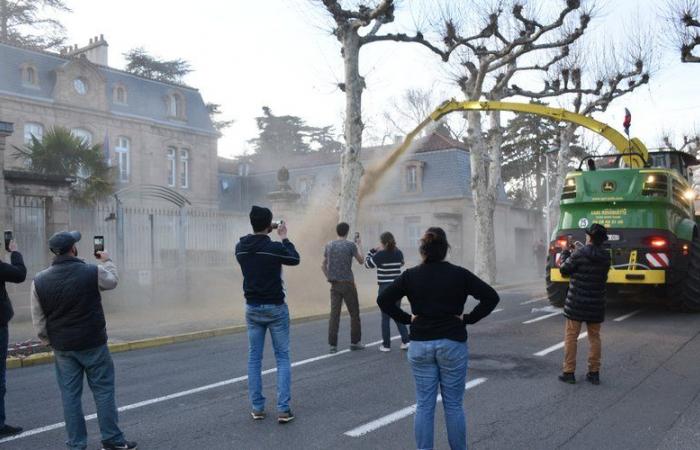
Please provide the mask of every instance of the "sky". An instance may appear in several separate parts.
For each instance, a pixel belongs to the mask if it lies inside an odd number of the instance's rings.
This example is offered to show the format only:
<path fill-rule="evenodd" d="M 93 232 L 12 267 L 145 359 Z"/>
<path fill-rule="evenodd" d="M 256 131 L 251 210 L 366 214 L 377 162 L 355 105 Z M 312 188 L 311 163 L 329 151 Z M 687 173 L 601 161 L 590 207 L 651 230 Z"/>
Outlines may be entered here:
<path fill-rule="evenodd" d="M 299 116 L 312 126 L 334 125 L 338 134 L 342 132 L 345 96 L 337 87 L 343 74 L 339 43 L 328 30 L 328 23 L 319 4 L 308 0 L 200 0 L 196 2 L 180 0 L 66 0 L 73 13 L 61 13 L 58 17 L 66 27 L 70 44 L 86 45 L 91 37 L 102 34 L 109 43 L 110 66 L 124 68 L 123 53 L 134 47 L 142 47 L 156 56 L 168 59 L 181 58 L 190 62 L 195 71 L 185 77 L 185 83 L 199 89 L 205 101 L 222 104 L 223 119 L 234 119 L 235 123 L 224 131 L 218 145 L 220 155 L 231 157 L 251 150 L 248 141 L 258 135 L 254 117 L 261 115 L 263 105 L 270 107 L 274 114 Z M 661 135 L 667 132 L 679 139 L 683 134 L 700 130 L 700 64 L 680 64 L 678 54 L 665 42 L 655 44 L 659 68 L 648 85 L 612 104 L 608 112 L 595 117 L 621 130 L 625 106 L 633 112 L 632 135 L 641 138 L 650 148 L 657 146 Z M 384 115 L 407 88 L 430 89 L 438 97 L 459 97 L 451 75 L 435 55 L 413 44 L 377 43 L 362 49 L 361 72 L 366 77 L 367 89 L 363 97 L 363 112 L 369 140 L 378 139 L 386 128 Z M 651 0 L 620 0 L 604 2 L 592 29 L 591 38 L 600 40 L 624 39 L 630 29 L 643 32 L 661 24 L 658 2 Z M 409 27 L 418 20 L 417 1 L 422 7 L 431 6 L 430 0 L 404 0 L 395 14 L 398 22 Z M 543 0 L 544 4 L 560 4 L 560 0 Z"/>

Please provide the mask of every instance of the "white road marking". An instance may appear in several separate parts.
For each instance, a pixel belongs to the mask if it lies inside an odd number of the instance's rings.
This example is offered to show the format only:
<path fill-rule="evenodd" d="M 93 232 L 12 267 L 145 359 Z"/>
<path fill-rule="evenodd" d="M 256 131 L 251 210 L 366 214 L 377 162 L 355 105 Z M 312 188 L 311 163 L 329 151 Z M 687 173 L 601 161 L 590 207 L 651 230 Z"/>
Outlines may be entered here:
<path fill-rule="evenodd" d="M 123 406 L 118 408 L 119 412 L 127 411 L 195 394 L 217 388 L 242 382 L 247 380 L 248 376 L 246 375 L 191 389 Z M 62 422 L 25 431 L 20 434 L 0 439 L 0 443 L 8 442 L 24 438 L 65 427 L 65 422 Z M 352 350 L 345 349 L 332 354 L 326 354 L 291 363 L 291 367 L 296 367 L 348 353 Z M 383 341 L 380 340 L 366 344 L 366 348 L 381 345 Z M 273 368 L 262 371 L 262 376 L 276 372 L 277 368 Z M 85 415 L 85 421 L 91 421 L 97 418 L 97 414 Z M 393 336 L 390 340 L 397 340 L 401 336 Z"/>
<path fill-rule="evenodd" d="M 416 410 L 416 404 L 414 404 L 370 422 L 355 428 L 343 434 L 350 437 L 359 437 L 414 414 Z M 470 381 L 465 384 L 465 390 L 468 390 L 487 381 L 487 378 L 477 378 Z M 442 397 L 438 394 L 437 402 L 442 401 Z"/>
<path fill-rule="evenodd" d="M 619 322 L 623 321 L 629 318 L 634 316 L 643 311 L 643 307 L 642 309 L 639 309 L 632 312 L 616 318 L 614 319 L 612 321 Z"/>
<path fill-rule="evenodd" d="M 541 301 L 547 300 L 548 298 L 547 296 L 543 296 L 543 297 L 536 298 L 528 300 L 524 302 L 519 303 L 522 305 L 524 305 L 529 304 Z"/>
<path fill-rule="evenodd" d="M 538 352 L 534 353 L 535 356 L 544 356 L 548 354 L 564 347 L 564 343 L 563 341 L 559 343 Z M 578 336 L 577 340 L 580 340 L 586 337 L 587 337 L 588 333 L 587 332 L 583 332 Z"/>
<path fill-rule="evenodd" d="M 497 308 L 493 310 L 492 313 L 495 313 L 500 312 L 504 310 L 503 308 Z"/>
<path fill-rule="evenodd" d="M 552 317 L 557 316 L 562 314 L 562 311 L 556 311 L 558 312 L 554 312 L 532 319 L 523 322 L 523 324 L 528 324 L 537 322 Z"/>

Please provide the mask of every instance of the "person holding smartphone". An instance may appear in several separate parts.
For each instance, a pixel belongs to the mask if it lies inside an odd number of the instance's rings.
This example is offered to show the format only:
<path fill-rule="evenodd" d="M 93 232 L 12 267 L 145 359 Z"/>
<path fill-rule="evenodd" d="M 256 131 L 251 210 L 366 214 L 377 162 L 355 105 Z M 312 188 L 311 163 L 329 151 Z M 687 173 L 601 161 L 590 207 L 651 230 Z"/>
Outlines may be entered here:
<path fill-rule="evenodd" d="M 6 363 L 9 340 L 9 329 L 8 324 L 14 315 L 14 311 L 5 286 L 6 282 L 15 283 L 21 283 L 25 281 L 27 271 L 23 261 L 23 257 L 17 250 L 17 246 L 12 237 L 11 232 L 5 232 L 6 250 L 10 255 L 10 263 L 0 261 L 0 438 L 3 437 L 21 433 L 23 428 L 9 425 L 6 422 L 5 404 L 4 399 L 6 391 Z"/>
<path fill-rule="evenodd" d="M 100 291 L 115 289 L 118 283 L 118 270 L 106 251 L 96 251 L 97 265 L 87 263 L 78 257 L 77 245 L 82 235 L 76 231 L 63 231 L 55 234 L 49 239 L 49 249 L 55 256 L 50 267 L 37 274 L 31 286 L 30 299 L 33 324 L 39 338 L 54 349 L 56 376 L 62 399 L 68 448 L 84 450 L 87 446 L 87 431 L 82 405 L 82 391 L 85 376 L 94 397 L 103 450 L 137 449 L 137 444 L 126 439 L 118 424 L 118 414 L 115 397 L 115 374 L 114 365 L 107 343 L 106 323 Z"/>

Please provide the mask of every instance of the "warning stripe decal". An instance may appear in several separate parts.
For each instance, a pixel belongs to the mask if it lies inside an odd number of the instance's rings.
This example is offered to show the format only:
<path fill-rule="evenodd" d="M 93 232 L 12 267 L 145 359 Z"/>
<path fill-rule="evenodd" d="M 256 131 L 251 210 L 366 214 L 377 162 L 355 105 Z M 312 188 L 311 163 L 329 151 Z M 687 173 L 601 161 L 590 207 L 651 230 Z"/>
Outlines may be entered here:
<path fill-rule="evenodd" d="M 655 268 L 669 268 L 669 260 L 668 256 L 664 253 L 647 253 L 646 258 L 650 265 Z"/>

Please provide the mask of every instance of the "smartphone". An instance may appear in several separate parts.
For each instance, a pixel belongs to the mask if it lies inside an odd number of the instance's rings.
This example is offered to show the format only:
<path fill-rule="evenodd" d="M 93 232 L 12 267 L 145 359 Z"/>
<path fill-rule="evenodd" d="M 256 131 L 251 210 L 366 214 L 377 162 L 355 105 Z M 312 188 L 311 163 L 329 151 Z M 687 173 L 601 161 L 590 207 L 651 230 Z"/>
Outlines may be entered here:
<path fill-rule="evenodd" d="M 356 243 L 359 242 L 360 238 L 360 234 L 359 232 L 355 232 L 354 238 L 354 242 Z"/>
<path fill-rule="evenodd" d="M 9 247 L 10 243 L 13 239 L 13 233 L 11 230 L 7 230 L 4 232 L 5 248 L 7 252 L 10 252 L 10 248 Z"/>
<path fill-rule="evenodd" d="M 272 229 L 277 229 L 286 222 L 283 221 L 285 220 L 278 220 L 280 221 L 276 221 L 272 222 Z"/>
<path fill-rule="evenodd" d="M 94 236 L 94 254 L 96 258 L 98 256 L 98 252 L 103 252 L 104 250 L 104 236 Z"/>

